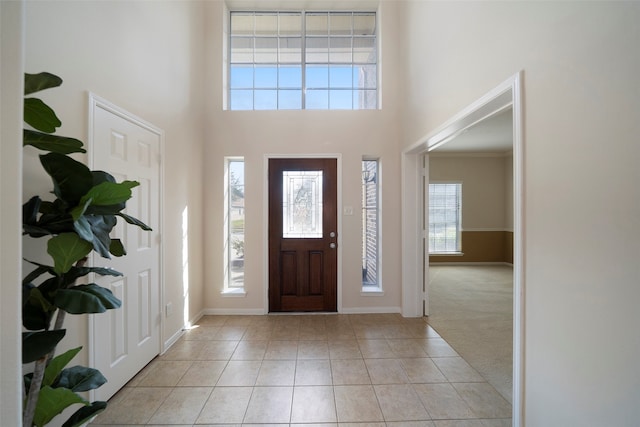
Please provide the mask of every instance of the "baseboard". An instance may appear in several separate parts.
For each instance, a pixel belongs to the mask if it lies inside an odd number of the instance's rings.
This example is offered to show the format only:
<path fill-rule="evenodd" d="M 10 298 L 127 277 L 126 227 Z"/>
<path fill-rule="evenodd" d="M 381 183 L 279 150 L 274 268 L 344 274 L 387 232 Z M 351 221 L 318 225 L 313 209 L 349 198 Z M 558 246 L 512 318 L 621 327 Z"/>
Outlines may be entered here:
<path fill-rule="evenodd" d="M 178 341 L 180 337 L 184 334 L 185 330 L 184 329 L 180 329 L 175 333 L 167 340 L 165 341 L 163 345 L 163 349 L 161 354 L 163 354 L 167 351 L 168 351 L 170 347 Z"/>
<path fill-rule="evenodd" d="M 401 313 L 401 307 L 353 307 L 345 308 L 343 307 L 340 313 L 343 314 L 380 314 L 397 313 Z"/>
<path fill-rule="evenodd" d="M 225 308 L 211 308 L 202 310 L 200 317 L 203 315 L 264 315 L 265 313 L 263 309 L 247 309 Z"/>
<path fill-rule="evenodd" d="M 190 319 L 189 323 L 187 326 L 189 327 L 196 324 L 205 314 L 205 310 L 202 310 L 196 314 L 192 319 Z"/>
<path fill-rule="evenodd" d="M 432 266 L 499 266 L 497 265 L 504 266 L 509 266 L 513 267 L 513 263 L 503 262 L 430 262 L 429 265 Z"/>

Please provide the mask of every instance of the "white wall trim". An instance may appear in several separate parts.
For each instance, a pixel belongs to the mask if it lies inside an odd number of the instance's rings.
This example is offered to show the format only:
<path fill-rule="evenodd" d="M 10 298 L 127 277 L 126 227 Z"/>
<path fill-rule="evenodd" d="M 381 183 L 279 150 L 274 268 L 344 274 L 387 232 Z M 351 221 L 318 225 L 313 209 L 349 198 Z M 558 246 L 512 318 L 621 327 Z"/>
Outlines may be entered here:
<path fill-rule="evenodd" d="M 513 263 L 503 262 L 430 262 L 428 266 L 508 266 L 513 267 Z"/>
<path fill-rule="evenodd" d="M 172 336 L 163 343 L 163 348 L 161 354 L 160 352 L 161 356 L 163 354 L 183 336 L 185 332 L 185 329 L 181 329 L 177 331 L 172 335 Z"/>
<path fill-rule="evenodd" d="M 269 238 L 268 234 L 269 222 L 269 206 L 268 193 L 269 189 L 268 174 L 269 176 L 268 165 L 270 159 L 287 158 L 332 158 L 336 159 L 337 165 L 337 229 L 338 237 L 337 242 L 338 246 L 337 261 L 337 311 L 342 313 L 342 277 L 343 273 L 342 264 L 343 257 L 342 244 L 342 154 L 338 153 L 304 154 L 278 154 L 266 153 L 263 158 L 263 180 L 264 184 L 263 191 L 263 246 L 264 250 L 263 267 L 264 286 L 263 293 L 263 314 L 269 314 L 269 301 L 268 297 L 269 283 Z"/>
<path fill-rule="evenodd" d="M 509 232 L 513 232 L 513 229 L 501 227 L 497 227 L 499 228 L 462 228 L 461 231 L 464 232 L 491 232 L 500 231 Z"/>
<path fill-rule="evenodd" d="M 260 308 L 249 309 L 235 308 L 210 308 L 202 310 L 200 318 L 204 315 L 265 315 L 264 310 Z"/>
<path fill-rule="evenodd" d="M 20 426 L 22 421 L 22 395 L 21 332 L 22 328 L 21 315 L 22 245 L 22 211 L 23 153 L 22 140 L 23 118 L 25 38 L 25 1 L 1 1 L 0 6 L 0 61 L 2 65 L 0 76 L 0 179 L 0 198 L 2 202 L 0 212 L 0 282 L 3 286 L 0 290 L 1 309 L 0 314 L 0 413 L 2 417 L 1 425 Z"/>
<path fill-rule="evenodd" d="M 403 151 L 402 160 L 402 249 L 403 253 L 402 262 L 402 316 L 419 316 L 419 306 L 413 299 L 420 294 L 421 286 L 426 285 L 425 296 L 428 296 L 428 265 L 423 269 L 415 252 L 422 252 L 421 206 L 419 204 L 422 197 L 417 179 L 423 169 L 418 161 L 425 154 L 446 143 L 471 126 L 508 108 L 513 108 L 514 237 L 514 290 L 513 294 L 514 306 L 513 331 L 513 410 L 512 417 L 514 427 L 521 427 L 524 422 L 524 337 L 525 333 L 524 316 L 524 273 L 523 239 L 524 207 L 523 180 L 524 174 L 522 81 L 524 72 L 520 71 L 509 78 L 455 115 L 441 126 L 419 140 Z"/>
<path fill-rule="evenodd" d="M 378 314 L 397 313 L 401 313 L 401 307 L 350 307 L 348 308 L 343 308 L 342 314 Z"/>

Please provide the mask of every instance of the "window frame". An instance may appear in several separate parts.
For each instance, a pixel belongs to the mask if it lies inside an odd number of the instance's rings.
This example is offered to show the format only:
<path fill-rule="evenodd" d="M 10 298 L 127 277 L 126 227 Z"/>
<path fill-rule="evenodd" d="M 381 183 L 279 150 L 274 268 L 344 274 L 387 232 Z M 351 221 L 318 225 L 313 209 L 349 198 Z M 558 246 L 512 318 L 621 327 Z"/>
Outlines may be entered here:
<path fill-rule="evenodd" d="M 462 187 L 463 181 L 430 181 L 428 192 L 429 202 L 427 237 L 427 247 L 429 255 L 454 255 L 462 253 L 462 244 L 461 240 L 462 228 L 462 197 L 463 189 Z M 456 204 L 456 228 L 455 249 L 450 251 L 432 250 L 432 235 L 433 224 L 431 212 L 433 208 L 433 204 L 431 198 L 431 185 L 454 185 L 457 187 L 456 194 L 457 199 Z M 445 221 L 439 223 L 447 224 L 449 222 Z"/>
<path fill-rule="evenodd" d="M 263 111 L 288 110 L 292 111 L 305 110 L 319 111 L 324 110 L 352 111 L 359 110 L 379 110 L 381 102 L 380 81 L 381 70 L 380 51 L 381 46 L 379 34 L 379 14 L 377 10 L 368 9 L 363 10 L 240 10 L 230 9 L 227 14 L 228 31 L 225 35 L 227 48 L 226 57 L 226 78 L 225 109 L 231 111 Z M 255 18 L 256 14 L 273 14 L 277 16 L 289 14 L 299 14 L 301 22 L 300 42 L 301 46 L 301 57 L 299 63 L 280 62 L 279 54 L 281 38 L 288 38 L 281 35 L 279 24 L 275 36 L 262 36 L 277 38 L 277 55 L 276 62 L 264 63 L 280 69 L 281 66 L 292 65 L 300 67 L 301 77 L 300 88 L 294 87 L 282 87 L 279 76 L 279 71 L 277 71 L 275 87 L 256 87 L 255 76 L 253 72 L 252 87 L 232 88 L 233 64 L 246 64 L 254 69 L 262 63 L 255 61 L 255 55 L 252 62 L 241 63 L 232 61 L 233 57 L 232 41 L 234 37 L 240 38 L 245 37 L 254 40 L 262 38 L 254 31 L 252 36 L 233 36 L 232 19 L 233 14 L 252 14 Z M 333 62 L 328 58 L 326 63 L 322 62 L 307 61 L 306 46 L 306 38 L 316 38 L 320 36 L 307 34 L 306 25 L 306 15 L 326 13 L 329 18 L 331 14 L 351 14 L 351 32 L 349 36 L 351 40 L 351 62 Z M 311 66 L 326 66 L 329 78 L 332 65 L 341 65 L 351 67 L 352 79 L 351 87 L 332 86 L 328 79 L 326 88 L 307 87 L 307 68 Z M 375 52 L 375 62 L 360 62 L 354 60 L 354 51 L 353 40 L 358 39 L 364 39 L 368 38 L 373 39 L 373 48 Z M 361 87 L 353 85 L 354 66 L 365 68 L 368 65 L 375 67 L 375 84 L 369 88 L 366 84 Z M 354 16 L 360 14 L 374 16 L 374 30 L 373 35 L 354 34 Z M 300 108 L 280 108 L 280 99 L 281 91 L 300 90 Z M 308 107 L 308 91 L 327 90 L 327 108 L 320 108 Z M 267 91 L 276 92 L 275 108 L 256 108 L 256 92 Z M 233 108 L 233 90 L 245 90 L 251 93 L 251 108 Z M 351 108 L 341 107 L 331 107 L 331 92 L 349 92 L 351 100 Z M 372 96 L 375 104 L 370 108 L 358 108 L 355 98 L 358 92 L 362 92 L 362 96 Z M 329 30 L 326 36 L 328 41 L 345 35 L 332 35 Z M 327 54 L 331 53 L 329 44 L 327 48 Z M 251 51 L 255 54 L 255 44 Z"/>

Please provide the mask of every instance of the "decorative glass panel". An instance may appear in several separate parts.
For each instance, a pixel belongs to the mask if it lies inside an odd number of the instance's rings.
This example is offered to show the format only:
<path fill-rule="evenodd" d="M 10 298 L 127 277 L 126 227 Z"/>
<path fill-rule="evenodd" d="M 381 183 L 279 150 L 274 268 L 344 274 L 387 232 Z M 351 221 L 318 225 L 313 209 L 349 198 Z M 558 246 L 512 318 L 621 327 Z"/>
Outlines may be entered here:
<path fill-rule="evenodd" d="M 323 171 L 283 171 L 283 238 L 323 238 L 322 224 L 323 220 L 322 212 L 323 208 L 323 190 L 322 186 L 323 176 Z"/>

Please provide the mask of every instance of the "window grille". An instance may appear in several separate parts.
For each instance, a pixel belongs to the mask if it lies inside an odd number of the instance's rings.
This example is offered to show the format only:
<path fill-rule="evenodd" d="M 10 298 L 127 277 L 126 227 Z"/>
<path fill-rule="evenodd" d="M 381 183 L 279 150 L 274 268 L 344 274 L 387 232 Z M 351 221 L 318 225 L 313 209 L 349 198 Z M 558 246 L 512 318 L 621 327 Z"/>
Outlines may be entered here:
<path fill-rule="evenodd" d="M 462 183 L 433 183 L 429 185 L 429 253 L 461 252 L 461 205 Z"/>
<path fill-rule="evenodd" d="M 375 12 L 230 12 L 230 66 L 229 97 L 231 110 L 321 109 L 377 109 L 378 79 L 377 24 Z"/>

